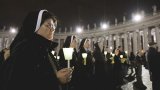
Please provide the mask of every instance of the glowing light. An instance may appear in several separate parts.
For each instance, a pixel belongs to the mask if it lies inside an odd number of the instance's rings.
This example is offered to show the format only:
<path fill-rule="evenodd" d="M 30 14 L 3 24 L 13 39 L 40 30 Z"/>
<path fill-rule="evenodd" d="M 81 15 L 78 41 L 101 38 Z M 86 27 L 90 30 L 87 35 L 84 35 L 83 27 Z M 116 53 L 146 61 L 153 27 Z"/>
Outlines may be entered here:
<path fill-rule="evenodd" d="M 77 27 L 76 30 L 77 33 L 81 33 L 83 31 L 81 27 Z"/>
<path fill-rule="evenodd" d="M 17 29 L 15 28 L 10 28 L 10 33 L 15 34 L 13 33 L 17 33 Z"/>
<path fill-rule="evenodd" d="M 106 29 L 109 28 L 109 24 L 107 23 L 101 23 L 101 27 L 102 29 Z"/>
<path fill-rule="evenodd" d="M 137 15 L 136 13 L 133 17 L 133 21 L 136 22 L 140 22 L 142 20 L 143 16 L 142 15 L 137 13 Z"/>

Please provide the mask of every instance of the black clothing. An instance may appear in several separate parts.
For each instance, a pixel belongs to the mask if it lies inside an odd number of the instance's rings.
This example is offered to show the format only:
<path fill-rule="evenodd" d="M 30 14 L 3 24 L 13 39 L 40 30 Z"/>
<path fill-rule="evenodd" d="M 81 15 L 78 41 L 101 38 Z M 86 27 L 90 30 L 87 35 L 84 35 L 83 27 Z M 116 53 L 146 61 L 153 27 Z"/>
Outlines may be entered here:
<path fill-rule="evenodd" d="M 111 81 L 112 83 L 111 79 L 114 79 L 110 76 L 111 74 L 111 73 L 109 69 L 110 69 L 108 65 L 109 65 L 105 60 L 105 59 L 102 53 L 101 52 L 100 47 L 99 49 L 98 43 L 93 44 L 95 45 L 95 50 L 94 48 L 93 56 L 95 59 L 95 65 L 94 63 L 95 67 L 95 69 L 94 73 L 95 71 L 94 78 L 94 87 L 93 85 L 94 89 L 95 90 L 105 90 L 109 89 L 107 90 L 112 90 L 111 87 L 112 89 L 112 85 Z"/>
<path fill-rule="evenodd" d="M 0 70 L 2 66 L 2 65 L 4 62 L 4 54 L 3 49 L 0 53 Z"/>
<path fill-rule="evenodd" d="M 33 39 L 24 40 L 16 45 L 12 50 L 11 55 L 5 67 L 4 73 L 3 73 L 5 77 L 4 80 L 5 84 L 4 85 L 4 89 L 1 90 L 61 90 L 60 84 L 58 79 L 56 75 L 56 67 L 52 61 L 50 56 L 49 53 L 49 49 L 52 43 L 52 42 L 46 39 L 39 35 L 35 34 L 34 35 L 32 38 Z M 9 76 L 8 74 L 9 72 Z"/>
<path fill-rule="evenodd" d="M 147 57 L 149 65 L 149 67 L 151 74 L 152 80 L 152 84 L 153 90 L 160 90 L 160 76 L 159 78 L 160 75 L 160 71 L 158 70 L 160 67 L 160 63 L 159 58 L 160 60 L 160 55 L 155 48 L 151 47 L 150 47 L 148 51 Z"/>
<path fill-rule="evenodd" d="M 94 65 L 92 59 L 92 55 L 90 51 L 87 51 L 83 48 L 82 47 L 78 53 L 78 64 L 77 77 L 75 87 L 77 88 L 74 90 L 92 90 L 93 86 L 93 67 Z M 83 62 L 84 59 L 82 57 L 82 53 L 87 53 L 86 63 L 87 62 L 85 66 L 84 64 L 84 60 Z"/>

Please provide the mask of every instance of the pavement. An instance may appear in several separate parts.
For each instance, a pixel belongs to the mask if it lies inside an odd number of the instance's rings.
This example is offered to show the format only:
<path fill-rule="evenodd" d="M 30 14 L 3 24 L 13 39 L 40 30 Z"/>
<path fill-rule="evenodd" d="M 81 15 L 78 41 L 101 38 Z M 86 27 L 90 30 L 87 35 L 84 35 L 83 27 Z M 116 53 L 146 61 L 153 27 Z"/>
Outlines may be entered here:
<path fill-rule="evenodd" d="M 150 78 L 149 71 L 143 67 L 142 68 L 142 76 L 143 84 L 148 88 L 145 90 L 152 90 L 152 81 L 151 83 Z M 133 83 L 136 82 L 136 79 L 132 81 L 127 83 L 122 86 L 121 85 L 122 90 L 141 90 L 137 88 L 136 88 Z M 130 72 L 130 68 L 128 72 L 129 74 Z"/>

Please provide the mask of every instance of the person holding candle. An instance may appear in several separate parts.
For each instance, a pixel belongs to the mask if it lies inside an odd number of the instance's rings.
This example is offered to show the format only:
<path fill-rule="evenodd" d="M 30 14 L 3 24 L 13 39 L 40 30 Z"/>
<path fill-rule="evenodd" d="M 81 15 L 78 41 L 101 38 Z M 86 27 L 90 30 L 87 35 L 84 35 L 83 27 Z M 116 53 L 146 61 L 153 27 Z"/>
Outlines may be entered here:
<path fill-rule="evenodd" d="M 113 71 L 113 85 L 115 88 L 113 89 L 118 90 L 116 89 L 120 90 L 119 89 L 121 90 L 121 87 L 123 80 L 121 72 L 122 74 L 122 68 L 121 64 L 122 66 L 121 61 L 119 55 L 120 52 L 119 49 L 115 49 L 115 50 L 112 55 L 113 55 L 114 62 Z"/>
<path fill-rule="evenodd" d="M 108 90 L 106 89 L 111 90 L 113 89 L 113 87 L 112 83 L 111 83 L 113 79 L 112 76 L 111 68 L 108 66 L 110 66 L 107 62 L 106 60 L 105 62 L 105 57 L 103 56 L 104 52 L 103 54 L 102 52 L 99 46 L 100 46 L 99 43 L 100 42 L 96 42 L 94 45 L 93 58 L 94 56 L 95 61 L 94 66 L 95 64 L 95 69 L 94 82 L 95 86 L 94 84 L 94 90 Z"/>
<path fill-rule="evenodd" d="M 128 74 L 127 72 L 128 72 L 128 67 L 129 66 L 127 62 L 127 55 L 124 50 L 124 51 L 122 46 L 118 46 L 119 54 L 118 56 L 120 57 L 120 60 L 121 60 L 121 67 L 122 67 L 122 71 L 121 71 L 122 78 L 125 78 L 126 75 Z M 125 82 L 122 82 L 123 85 Z M 120 57 L 120 56 L 122 56 Z M 121 58 L 122 57 L 122 58 Z"/>
<path fill-rule="evenodd" d="M 56 67 L 52 59 L 49 54 L 49 50 L 51 45 L 53 44 L 53 40 L 54 34 L 57 24 L 57 20 L 55 16 L 50 12 L 46 10 L 37 10 L 39 11 L 34 11 L 29 13 L 24 20 L 20 29 L 17 35 L 13 41 L 10 47 L 10 55 L 9 59 L 6 64 L 6 68 L 4 68 L 4 72 L 2 74 L 4 75 L 3 79 L 2 79 L 4 83 L 3 84 L 2 90 L 61 90 L 61 84 L 64 84 L 70 81 L 72 72 L 72 69 L 68 68 L 64 68 L 60 70 L 57 71 Z"/>
<path fill-rule="evenodd" d="M 90 48 L 90 40 L 86 38 L 84 38 L 80 43 L 78 54 L 78 74 L 76 86 L 76 90 L 92 90 L 93 85 L 92 81 L 93 77 L 93 65 L 94 67 L 92 55 Z M 82 53 L 87 53 L 86 64 L 85 66 L 84 62 L 84 58 L 82 57 Z"/>
<path fill-rule="evenodd" d="M 142 90 L 146 90 L 147 87 L 143 84 L 142 77 L 142 72 L 143 58 L 142 57 L 144 53 L 140 50 L 137 52 L 137 54 L 135 58 L 136 63 L 135 68 L 135 72 L 137 81 L 134 83 L 135 87 L 140 88 Z"/>
<path fill-rule="evenodd" d="M 152 82 L 152 89 L 155 90 L 160 90 L 160 70 L 158 70 L 160 67 L 160 63 L 159 58 L 160 60 L 160 54 L 159 50 L 160 48 L 158 48 L 158 46 L 156 42 L 149 42 L 148 45 L 149 43 L 149 48 L 147 54 L 147 58 L 150 74 L 150 79 Z"/>
<path fill-rule="evenodd" d="M 67 67 L 67 60 L 65 60 L 64 52 L 63 52 L 63 48 L 67 48 L 73 48 L 72 60 L 70 60 L 70 67 L 74 67 L 74 72 L 73 70 L 72 78 L 69 84 L 63 85 L 63 89 L 61 90 L 68 90 L 66 89 L 70 90 L 74 90 L 75 86 L 74 83 L 76 83 L 75 79 L 76 79 L 77 64 L 77 50 L 76 52 L 77 42 L 76 37 L 73 35 L 69 36 L 67 36 L 65 41 L 63 45 L 63 46 L 64 47 L 60 49 L 59 54 L 60 57 L 59 62 L 61 68 L 63 68 Z"/>
<path fill-rule="evenodd" d="M 63 48 L 67 48 L 73 48 L 74 49 L 72 57 L 72 60 L 70 60 L 70 67 L 71 67 L 75 66 L 77 59 L 77 50 L 76 52 L 77 42 L 76 37 L 73 35 L 69 36 L 67 36 L 65 41 L 63 45 L 63 46 L 64 47 L 60 49 L 59 53 L 60 59 L 59 58 L 60 67 L 63 68 L 67 67 L 67 61 L 65 59 L 64 52 L 63 52 Z"/>

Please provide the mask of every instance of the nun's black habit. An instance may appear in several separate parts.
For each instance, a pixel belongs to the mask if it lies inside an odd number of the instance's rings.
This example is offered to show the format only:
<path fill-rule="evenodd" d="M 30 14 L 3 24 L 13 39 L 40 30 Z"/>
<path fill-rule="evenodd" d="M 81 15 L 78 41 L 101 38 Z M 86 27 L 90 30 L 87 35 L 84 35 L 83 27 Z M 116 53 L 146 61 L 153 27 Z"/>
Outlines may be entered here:
<path fill-rule="evenodd" d="M 3 69 L 3 89 L 1 90 L 60 90 L 60 84 L 58 79 L 56 75 L 56 68 L 53 61 L 52 62 L 51 58 L 48 53 L 49 53 L 51 46 L 53 47 L 54 43 L 56 47 L 56 44 L 49 40 L 48 40 L 41 36 L 35 33 L 35 29 L 40 27 L 44 22 L 47 19 L 53 18 L 53 22 L 55 20 L 53 16 L 49 12 L 45 10 L 43 12 L 41 9 L 41 11 L 37 11 L 29 13 L 25 19 L 19 32 L 12 43 L 10 47 L 11 49 L 11 55 L 9 59 Z M 37 27 L 37 23 L 39 22 L 40 23 L 39 27 Z M 43 19 L 39 21 L 38 20 L 37 18 Z M 42 16 L 40 16 L 40 12 L 41 12 Z"/>
<path fill-rule="evenodd" d="M 94 65 L 93 64 L 91 51 L 84 48 L 84 46 L 83 48 L 84 44 L 89 40 L 85 38 L 85 39 L 82 40 L 79 47 L 78 56 L 78 73 L 76 86 L 76 90 L 93 90 L 93 68 Z M 84 60 L 82 56 L 82 53 L 87 53 L 86 64 L 87 65 L 84 65 L 84 61 L 82 60 Z"/>

